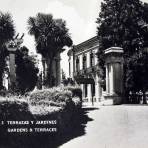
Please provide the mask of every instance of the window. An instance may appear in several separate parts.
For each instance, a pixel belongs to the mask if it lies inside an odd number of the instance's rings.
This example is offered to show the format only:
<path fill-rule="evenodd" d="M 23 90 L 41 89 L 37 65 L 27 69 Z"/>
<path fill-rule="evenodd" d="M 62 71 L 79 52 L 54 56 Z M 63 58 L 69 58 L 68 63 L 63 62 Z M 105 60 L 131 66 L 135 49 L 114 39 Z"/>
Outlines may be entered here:
<path fill-rule="evenodd" d="M 94 98 L 95 94 L 95 84 L 91 84 L 92 95 Z"/>
<path fill-rule="evenodd" d="M 76 60 L 76 71 L 79 71 L 80 70 L 79 59 L 78 57 Z"/>
<path fill-rule="evenodd" d="M 94 66 L 95 64 L 94 57 L 94 53 L 91 52 L 90 55 L 90 67 Z"/>
<path fill-rule="evenodd" d="M 83 69 L 86 69 L 86 65 L 87 67 L 86 62 L 86 55 L 84 55 L 83 58 Z"/>
<path fill-rule="evenodd" d="M 87 97 L 87 84 L 83 84 L 85 85 L 85 97 Z"/>

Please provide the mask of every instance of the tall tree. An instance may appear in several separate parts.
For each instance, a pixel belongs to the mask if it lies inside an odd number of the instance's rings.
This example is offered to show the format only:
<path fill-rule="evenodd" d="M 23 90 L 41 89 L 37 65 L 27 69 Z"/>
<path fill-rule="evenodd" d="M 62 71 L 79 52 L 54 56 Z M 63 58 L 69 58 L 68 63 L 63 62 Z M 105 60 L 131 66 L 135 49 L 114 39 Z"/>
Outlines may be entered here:
<path fill-rule="evenodd" d="M 3 86 L 3 74 L 5 66 L 5 58 L 8 54 L 5 44 L 8 41 L 12 39 L 15 33 L 15 29 L 14 24 L 12 18 L 12 16 L 8 13 L 4 13 L 0 12 L 0 90 Z"/>
<path fill-rule="evenodd" d="M 47 73 L 48 78 L 47 79 L 49 88 L 50 87 L 52 87 L 52 66 L 54 58 L 58 55 L 57 54 L 63 51 L 64 51 L 63 47 L 66 46 L 70 47 L 72 45 L 72 41 L 70 36 L 68 32 L 70 32 L 69 31 L 66 26 L 66 22 L 61 19 L 54 19 L 52 15 L 50 14 L 46 14 L 38 13 L 36 17 L 30 17 L 28 20 L 28 25 L 29 33 L 30 35 L 34 35 L 36 43 L 36 48 L 37 52 L 41 54 L 46 60 L 48 68 L 48 75 Z"/>
<path fill-rule="evenodd" d="M 28 55 L 28 51 L 29 51 L 27 47 L 24 46 L 22 47 L 18 50 L 17 49 L 16 56 L 16 91 L 22 94 L 24 94 L 26 92 L 33 90 L 35 87 L 38 79 L 38 75 L 37 75 L 39 70 L 38 69 L 35 64 L 35 60 L 33 56 Z"/>
<path fill-rule="evenodd" d="M 138 0 L 104 0 L 101 4 L 101 11 L 97 20 L 98 28 L 97 26 L 98 32 L 98 36 L 100 44 L 98 55 L 100 59 L 100 64 L 104 64 L 104 60 L 103 53 L 104 55 L 104 50 L 112 46 L 116 46 L 121 47 L 124 49 L 124 54 L 125 56 L 129 56 L 136 52 L 136 51 L 140 50 L 143 44 L 143 34 L 142 29 L 140 23 L 142 21 L 144 21 L 144 8 L 142 3 Z"/>
<path fill-rule="evenodd" d="M 144 4 L 139 0 L 104 0 L 101 5 L 101 9 L 98 19 L 97 17 L 98 30 L 98 34 L 99 44 L 98 57 L 99 63 L 102 68 L 104 68 L 104 58 L 105 60 L 104 53 L 105 49 L 114 46 L 118 47 L 122 47 L 124 51 L 124 58 L 125 64 L 124 62 L 125 70 L 125 78 L 126 83 L 132 81 L 128 81 L 128 79 L 132 79 L 133 80 L 133 70 L 128 68 L 129 64 L 129 58 L 131 62 L 133 57 L 133 56 L 137 56 L 136 54 L 141 55 L 139 54 L 143 54 L 143 49 L 144 47 L 148 45 L 147 42 L 146 44 L 148 34 L 146 30 L 145 31 L 145 26 L 148 22 L 147 15 L 148 8 L 146 3 Z M 129 83 L 129 86 L 134 86 L 139 84 L 133 81 L 132 80 L 133 85 Z M 144 85 L 142 86 L 141 84 L 141 87 L 145 87 Z M 145 66 L 145 64 L 142 65 Z M 136 89 L 135 87 L 133 88 Z"/>

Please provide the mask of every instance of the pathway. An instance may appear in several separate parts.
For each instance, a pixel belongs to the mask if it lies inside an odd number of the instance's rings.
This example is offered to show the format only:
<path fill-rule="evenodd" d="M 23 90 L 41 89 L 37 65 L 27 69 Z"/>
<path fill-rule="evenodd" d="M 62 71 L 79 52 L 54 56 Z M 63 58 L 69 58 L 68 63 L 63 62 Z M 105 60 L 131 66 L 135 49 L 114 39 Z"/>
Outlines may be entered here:
<path fill-rule="evenodd" d="M 78 137 L 69 141 L 61 146 L 59 147 L 62 148 L 148 148 L 148 106 L 134 105 L 121 105 L 119 106 L 102 106 L 95 110 L 92 110 L 87 113 L 88 117 L 93 119 L 93 121 L 88 122 L 86 128 L 85 127 L 86 134 L 80 137 Z"/>

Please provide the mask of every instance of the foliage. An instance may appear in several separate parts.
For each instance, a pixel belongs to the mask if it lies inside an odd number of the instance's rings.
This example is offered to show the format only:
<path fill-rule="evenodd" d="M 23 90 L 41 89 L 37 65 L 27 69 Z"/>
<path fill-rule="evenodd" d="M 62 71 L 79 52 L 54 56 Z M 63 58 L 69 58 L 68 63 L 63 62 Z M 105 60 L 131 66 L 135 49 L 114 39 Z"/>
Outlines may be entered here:
<path fill-rule="evenodd" d="M 28 55 L 28 51 L 30 51 L 24 46 L 22 47 L 17 51 L 16 56 L 16 83 L 17 91 L 23 94 L 26 92 L 33 90 L 36 85 L 38 77 L 37 75 L 38 73 L 38 69 L 35 65 L 34 61 L 35 61 L 33 56 Z"/>
<path fill-rule="evenodd" d="M 122 47 L 124 51 L 124 61 L 125 61 L 124 65 L 125 79 L 124 77 L 126 91 L 130 90 L 134 90 L 135 91 L 147 88 L 146 80 L 147 81 L 145 76 L 147 72 L 147 65 L 146 60 L 145 62 L 147 55 L 143 54 L 144 50 L 145 49 L 143 48 L 148 46 L 147 38 L 148 36 L 147 26 L 148 20 L 147 14 L 148 10 L 148 4 L 146 3 L 143 4 L 140 0 L 104 0 L 101 4 L 101 11 L 98 18 L 97 19 L 98 29 L 98 33 L 99 45 L 100 45 L 98 53 L 99 63 L 102 68 L 104 68 L 105 58 L 104 52 L 106 48 L 113 47 Z M 144 75 L 143 76 L 142 78 L 137 77 L 140 75 Z"/>
<path fill-rule="evenodd" d="M 146 16 L 145 13 L 144 5 L 138 0 L 124 0 L 126 1 L 120 0 L 113 0 L 107 1 L 109 0 L 104 0 L 101 4 L 101 9 L 98 19 L 97 17 L 98 30 L 99 48 L 98 55 L 99 59 L 99 63 L 101 67 L 104 67 L 104 58 L 105 60 L 104 54 L 104 50 L 110 47 L 122 47 L 124 50 L 124 57 L 128 57 L 132 55 L 139 50 L 141 50 L 144 45 L 144 43 L 146 36 L 144 36 L 144 31 L 142 27 L 143 23 L 140 22 L 144 22 L 148 21 L 144 16 Z"/>
<path fill-rule="evenodd" d="M 33 104 L 39 104 L 43 101 L 45 101 L 44 103 L 46 102 L 47 105 L 48 100 L 50 105 L 54 103 L 53 102 L 57 103 L 56 107 L 57 106 L 65 107 L 67 102 L 69 102 L 69 99 L 70 101 L 72 96 L 70 91 L 65 90 L 58 88 L 55 87 L 50 89 L 39 90 L 35 91 L 30 94 L 30 102 Z"/>
<path fill-rule="evenodd" d="M 74 87 L 55 87 L 53 88 L 41 90 L 38 90 L 31 92 L 30 97 L 30 102 L 32 105 L 36 105 L 51 106 L 55 106 L 60 107 L 64 109 L 69 108 L 74 108 L 74 106 L 79 106 L 79 108 L 81 103 L 82 105 L 82 92 L 80 88 Z M 80 98 L 78 99 L 72 99 L 74 98 Z"/>
<path fill-rule="evenodd" d="M 104 50 L 112 46 L 124 47 L 123 48 L 125 52 L 126 53 L 131 54 L 133 53 L 141 47 L 142 37 L 141 31 L 141 27 L 138 22 L 144 19 L 142 17 L 144 13 L 142 3 L 138 0 L 124 0 L 126 1 L 119 0 L 115 0 L 107 1 L 109 0 L 104 0 L 104 4 L 103 2 L 101 6 L 101 11 L 97 20 L 98 26 L 98 35 L 101 45 L 102 49 Z"/>
<path fill-rule="evenodd" d="M 21 119 L 26 120 L 24 119 L 28 120 L 31 119 L 31 114 L 29 112 L 29 106 L 26 100 L 25 99 L 21 99 L 17 97 L 19 96 L 13 96 L 9 97 L 1 97 L 0 102 L 0 120 L 7 121 L 9 118 L 9 122 L 11 120 L 15 121 L 14 120 L 18 121 L 16 120 L 23 120 Z"/>
<path fill-rule="evenodd" d="M 46 60 L 46 63 L 48 67 L 47 80 L 48 85 L 51 87 L 52 87 L 52 63 L 57 54 L 65 50 L 64 49 L 63 47 L 66 46 L 70 47 L 72 45 L 72 41 L 70 36 L 68 32 L 69 31 L 66 27 L 66 23 L 64 20 L 60 19 L 54 19 L 52 15 L 50 14 L 37 13 L 36 17 L 30 17 L 28 20 L 28 27 L 29 33 L 30 35 L 34 35 L 36 43 L 36 48 L 37 52 L 41 54 Z"/>
<path fill-rule="evenodd" d="M 68 86 L 63 88 L 66 90 L 68 90 L 72 92 L 72 97 L 78 97 L 82 99 L 82 92 L 81 88 L 80 88 L 76 86 Z"/>
<path fill-rule="evenodd" d="M 4 13 L 0 12 L 0 45 L 3 45 L 4 44 L 8 41 L 12 39 L 15 33 L 15 29 L 14 24 L 12 18 L 12 16 L 8 13 Z"/>
<path fill-rule="evenodd" d="M 146 52 L 144 52 L 140 54 L 134 54 L 130 59 L 129 57 L 127 66 L 126 81 L 126 87 L 128 91 L 132 91 L 137 92 L 142 91 L 145 96 L 145 93 L 148 89 L 148 81 L 147 77 L 148 73 L 148 53 Z"/>
<path fill-rule="evenodd" d="M 70 85 L 74 85 L 75 84 L 74 80 L 71 79 L 73 78 L 66 78 L 62 79 L 62 84 L 65 86 Z"/>
<path fill-rule="evenodd" d="M 6 64 L 5 59 L 8 54 L 7 50 L 5 46 L 5 43 L 13 38 L 13 37 L 15 33 L 15 29 L 14 24 L 12 18 L 12 16 L 8 13 L 4 13 L 0 12 L 0 89 L 3 89 L 3 83 L 2 85 L 3 79 L 3 75 L 5 68 Z"/>

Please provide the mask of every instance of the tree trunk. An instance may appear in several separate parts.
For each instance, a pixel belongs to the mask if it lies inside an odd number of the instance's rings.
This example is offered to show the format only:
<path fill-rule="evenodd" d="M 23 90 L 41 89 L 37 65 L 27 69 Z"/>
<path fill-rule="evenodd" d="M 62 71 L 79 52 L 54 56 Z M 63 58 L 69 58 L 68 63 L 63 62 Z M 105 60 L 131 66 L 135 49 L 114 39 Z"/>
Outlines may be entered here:
<path fill-rule="evenodd" d="M 51 67 L 53 67 L 52 63 L 53 65 L 53 57 L 51 56 L 46 56 L 47 72 L 46 78 L 46 82 L 45 85 L 50 88 L 51 87 L 53 87 L 54 86 L 53 81 L 53 68 Z"/>

